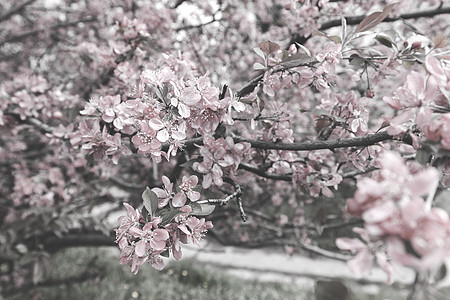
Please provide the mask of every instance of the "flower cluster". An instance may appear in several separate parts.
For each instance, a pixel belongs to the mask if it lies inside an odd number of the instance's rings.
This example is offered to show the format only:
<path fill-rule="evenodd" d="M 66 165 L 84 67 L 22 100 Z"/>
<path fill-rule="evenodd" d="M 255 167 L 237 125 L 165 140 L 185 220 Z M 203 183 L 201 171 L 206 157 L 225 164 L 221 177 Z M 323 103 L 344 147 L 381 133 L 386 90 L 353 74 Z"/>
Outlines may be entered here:
<path fill-rule="evenodd" d="M 423 168 L 416 163 L 406 164 L 400 155 L 390 152 L 385 152 L 378 161 L 380 168 L 372 178 L 364 178 L 358 181 L 357 188 L 354 197 L 347 201 L 347 211 L 355 216 L 362 217 L 365 223 L 364 230 L 358 231 L 367 245 L 362 246 L 362 242 L 357 239 L 337 239 L 337 245 L 342 249 L 358 252 L 357 256 L 349 263 L 352 268 L 360 273 L 368 268 L 367 260 L 371 257 L 368 245 L 379 245 L 371 248 L 375 252 L 384 252 L 395 262 L 422 270 L 426 270 L 439 265 L 445 258 L 450 256 L 450 219 L 447 212 L 439 208 L 432 208 L 430 199 L 425 200 L 421 197 L 434 193 L 439 181 L 438 172 L 432 168 Z M 380 243 L 385 246 L 380 251 Z M 411 249 L 407 250 L 407 245 L 411 245 Z"/>
<path fill-rule="evenodd" d="M 450 114 L 434 113 L 441 108 L 445 111 L 450 104 L 449 96 L 450 86 L 450 67 L 431 55 L 428 55 L 425 60 L 425 65 L 429 74 L 424 74 L 414 71 L 409 74 L 404 85 L 398 88 L 395 94 L 391 97 L 386 96 L 382 99 L 391 107 L 401 111 L 398 115 L 389 120 L 390 125 L 387 131 L 390 135 L 398 136 L 408 132 L 412 138 L 414 147 L 419 148 L 419 140 L 417 136 L 411 133 L 416 127 L 424 133 L 425 138 L 434 142 L 440 142 L 445 149 L 450 149 L 449 137 L 450 125 Z"/>
<path fill-rule="evenodd" d="M 243 158 L 250 148 L 250 143 L 235 143 L 231 137 L 215 139 L 207 136 L 208 137 L 204 137 L 204 145 L 200 147 L 200 154 L 203 160 L 203 161 L 194 163 L 193 168 L 199 173 L 204 174 L 203 178 L 202 187 L 205 189 L 209 188 L 211 185 L 222 186 L 224 177 L 228 177 L 232 179 L 235 179 L 237 169 Z"/>
<path fill-rule="evenodd" d="M 368 109 L 366 108 L 367 102 L 367 98 L 359 98 L 354 91 L 351 91 L 345 94 L 329 92 L 326 98 L 322 98 L 322 103 L 320 107 L 329 112 L 331 117 L 336 120 L 344 120 L 348 123 L 350 131 L 358 135 L 366 133 L 368 131 L 369 113 Z"/>
<path fill-rule="evenodd" d="M 155 217 L 146 223 L 144 218 L 139 210 L 135 209 L 125 202 L 124 205 L 127 211 L 127 215 L 119 217 L 119 222 L 120 226 L 116 231 L 116 243 L 118 243 L 121 251 L 120 258 L 120 263 L 125 265 L 130 264 L 132 273 L 137 274 L 139 267 L 149 260 L 154 268 L 160 270 L 164 267 L 164 263 L 160 256 L 160 254 L 167 249 L 166 243 L 169 238 L 168 230 L 158 227 L 161 222 L 161 218 Z"/>
<path fill-rule="evenodd" d="M 130 96 L 132 99 L 123 101 L 119 95 L 93 98 L 88 102 L 80 113 L 86 116 L 95 116 L 108 125 L 103 127 L 103 132 L 108 128 L 117 132 L 114 138 L 116 144 L 125 135 L 132 136 L 131 141 L 139 153 L 150 156 L 157 162 L 161 162 L 161 157 L 168 159 L 176 154 L 178 149 L 182 147 L 187 136 L 192 133 L 213 134 L 221 122 L 232 125 L 231 110 L 243 111 L 244 107 L 230 92 L 230 96 L 219 98 L 219 88 L 211 86 L 210 78 L 206 75 L 187 80 L 178 78 L 170 67 L 164 67 L 156 70 L 145 69 L 140 76 L 141 81 L 139 85 Z M 96 150 L 91 150 L 93 139 L 85 138 L 73 144 L 82 145 L 82 149 L 89 149 L 91 153 L 97 153 L 93 158 L 98 159 L 105 155 L 111 155 L 111 151 L 102 154 L 100 145 L 109 144 L 109 140 L 101 141 L 101 137 L 106 139 L 110 137 L 106 134 L 96 136 Z M 78 135 L 85 136 L 86 125 L 81 123 Z M 91 130 L 98 132 L 100 127 L 97 122 Z M 163 144 L 169 144 L 168 151 L 162 151 Z M 120 152 L 117 152 L 115 158 L 120 156 Z"/>
<path fill-rule="evenodd" d="M 127 211 L 127 215 L 119 217 L 119 227 L 116 231 L 116 242 L 119 246 L 121 252 L 120 257 L 120 263 L 124 265 L 130 265 L 132 273 L 137 274 L 140 266 L 148 261 L 155 269 L 160 270 L 164 268 L 165 264 L 162 258 L 164 256 L 168 257 L 170 252 L 177 261 L 182 258 L 181 244 L 193 244 L 200 246 L 200 241 L 207 230 L 213 227 L 212 223 L 203 218 L 199 219 L 191 215 L 192 211 L 191 206 L 183 206 L 177 211 L 175 215 L 168 216 L 148 216 L 144 217 L 140 210 L 134 208 L 125 202 L 124 205 Z M 162 211 L 156 210 L 157 213 Z"/>
<path fill-rule="evenodd" d="M 173 207 L 181 207 L 185 205 L 188 198 L 191 202 L 195 202 L 200 199 L 200 192 L 193 190 L 197 186 L 198 180 L 198 176 L 192 175 L 188 177 L 183 175 L 182 182 L 179 186 L 179 192 L 175 193 L 172 191 L 173 187 L 173 183 L 171 183 L 169 178 L 165 176 L 162 176 L 162 180 L 165 188 L 153 188 L 152 191 L 157 195 L 158 199 L 158 208 L 162 208 L 167 206 L 170 200 Z"/>

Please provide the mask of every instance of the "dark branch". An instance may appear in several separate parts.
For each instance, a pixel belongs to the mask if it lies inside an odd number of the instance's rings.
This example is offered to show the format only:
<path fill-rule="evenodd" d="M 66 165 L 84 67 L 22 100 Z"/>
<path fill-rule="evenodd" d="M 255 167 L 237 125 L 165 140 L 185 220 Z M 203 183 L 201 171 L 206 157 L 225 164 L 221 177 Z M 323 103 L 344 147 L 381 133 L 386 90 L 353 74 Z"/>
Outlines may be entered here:
<path fill-rule="evenodd" d="M 254 78 L 243 87 L 239 90 L 236 92 L 236 96 L 239 98 L 251 93 L 259 83 L 262 79 L 264 75 L 264 73 L 262 73 Z"/>
<path fill-rule="evenodd" d="M 173 8 L 176 8 L 186 1 L 187 0 L 177 0 L 177 2 L 175 3 Z"/>
<path fill-rule="evenodd" d="M 288 181 L 288 182 L 292 181 L 292 175 L 288 175 L 274 174 L 268 173 L 263 170 L 262 170 L 255 166 L 249 165 L 251 164 L 242 163 L 239 165 L 239 169 L 242 169 L 250 172 L 262 177 L 269 179 L 275 180 Z"/>
<path fill-rule="evenodd" d="M 196 25 L 188 25 L 174 29 L 177 31 L 188 30 L 196 28 L 200 28 L 208 25 L 213 23 L 217 21 L 220 21 L 220 19 L 217 19 L 213 18 L 213 19 L 204 23 L 203 23 Z"/>
<path fill-rule="evenodd" d="M 442 14 L 450 14 L 450 7 L 438 7 L 438 8 L 430 10 L 416 12 L 403 14 L 398 17 L 389 17 L 384 19 L 383 22 L 393 22 L 398 20 L 415 19 L 425 17 L 431 17 Z M 334 27 L 341 26 L 341 19 L 336 19 L 323 23 L 319 29 L 320 30 L 325 30 Z M 363 15 L 361 16 L 355 16 L 345 17 L 348 25 L 357 25 L 367 16 Z M 289 45 L 295 43 L 303 44 L 312 36 L 304 36 L 294 35 L 290 41 Z"/>
<path fill-rule="evenodd" d="M 382 131 L 377 133 L 359 137 L 347 138 L 334 140 L 324 141 L 319 141 L 300 143 L 277 143 L 253 140 L 237 137 L 233 138 L 235 142 L 249 142 L 254 149 L 276 150 L 301 151 L 307 151 L 323 149 L 327 149 L 332 150 L 337 148 L 354 147 L 364 147 L 374 145 L 380 142 L 388 140 L 393 140 L 394 138 L 386 132 Z"/>
<path fill-rule="evenodd" d="M 94 247 L 103 246 L 114 246 L 114 241 L 115 239 L 113 235 L 107 236 L 101 233 L 97 232 L 90 233 L 73 233 L 65 235 L 61 237 L 53 236 L 46 238 L 43 243 L 45 249 L 50 252 L 54 252 L 59 250 L 63 248 L 71 247 L 75 247 L 96 246 Z"/>
<path fill-rule="evenodd" d="M 434 9 L 431 10 L 421 11 L 410 13 L 403 14 L 398 17 L 388 17 L 383 20 L 383 22 L 393 22 L 398 20 L 407 19 L 415 19 L 425 17 L 430 17 L 442 14 L 450 14 L 450 7 L 442 7 Z M 319 30 L 323 30 L 342 25 L 340 18 L 339 20 L 333 20 L 322 24 Z M 362 16 L 346 17 L 347 23 L 349 25 L 357 25 L 367 16 L 363 15 Z"/>
<path fill-rule="evenodd" d="M 28 5 L 36 1 L 37 0 L 28 0 L 12 8 L 8 11 L 0 16 L 0 22 L 2 22 L 8 19 L 15 14 L 19 13 Z"/>
<path fill-rule="evenodd" d="M 22 123 L 26 123 L 31 125 L 35 127 L 40 131 L 45 134 L 46 133 L 53 133 L 53 131 L 54 129 L 50 126 L 35 118 L 31 117 L 29 117 L 25 119 L 21 119 L 20 115 L 16 113 L 8 113 L 8 112 L 4 114 L 7 115 L 8 115 L 14 118 L 17 122 Z"/>
<path fill-rule="evenodd" d="M 50 27 L 50 29 L 36 29 L 25 32 L 15 36 L 12 36 L 0 42 L 0 46 L 1 46 L 7 43 L 17 42 L 22 40 L 31 36 L 35 36 L 41 32 L 45 31 L 46 30 L 55 30 L 61 28 L 65 28 L 75 26 L 80 23 L 85 23 L 92 22 L 96 21 L 96 18 L 92 17 L 88 17 L 90 18 L 81 19 L 74 21 L 65 23 L 57 24 L 53 26 Z"/>

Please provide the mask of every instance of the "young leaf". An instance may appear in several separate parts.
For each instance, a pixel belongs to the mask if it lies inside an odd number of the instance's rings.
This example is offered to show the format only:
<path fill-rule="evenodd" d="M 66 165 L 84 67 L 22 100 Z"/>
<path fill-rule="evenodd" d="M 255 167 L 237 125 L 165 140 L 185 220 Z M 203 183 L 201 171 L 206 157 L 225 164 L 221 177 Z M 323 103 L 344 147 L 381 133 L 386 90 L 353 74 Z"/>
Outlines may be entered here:
<path fill-rule="evenodd" d="M 298 43 L 295 44 L 304 51 L 307 55 L 311 57 L 311 53 L 309 49 L 302 45 Z"/>
<path fill-rule="evenodd" d="M 160 253 L 159 255 L 163 256 L 164 257 L 169 258 L 169 251 L 167 250 L 165 251 Z"/>
<path fill-rule="evenodd" d="M 178 209 L 172 209 L 174 210 L 164 211 L 166 212 L 161 212 L 162 221 L 161 222 L 161 226 L 167 225 L 168 224 L 177 216 L 186 212 L 184 212 Z"/>
<path fill-rule="evenodd" d="M 430 162 L 432 157 L 432 153 L 427 149 L 422 148 L 417 150 L 416 155 L 415 157 L 417 161 L 420 164 L 424 166 L 428 165 Z"/>
<path fill-rule="evenodd" d="M 350 65 L 358 67 L 362 67 L 365 63 L 365 59 L 356 54 L 352 54 L 349 59 Z"/>
<path fill-rule="evenodd" d="M 268 55 L 277 51 L 280 50 L 280 45 L 271 41 L 267 41 L 259 44 L 260 49 L 265 53 Z"/>
<path fill-rule="evenodd" d="M 148 220 L 149 216 L 149 213 L 145 206 L 143 206 L 141 212 L 142 212 L 142 216 L 143 216 L 145 220 Z"/>
<path fill-rule="evenodd" d="M 162 100 L 165 101 L 165 97 L 167 96 L 168 92 L 168 88 L 164 83 L 162 86 L 158 86 L 155 90 L 157 97 Z"/>
<path fill-rule="evenodd" d="M 258 47 L 257 47 L 253 48 L 253 49 L 256 54 L 264 59 L 265 59 L 265 55 L 263 51 Z"/>
<path fill-rule="evenodd" d="M 441 33 L 437 34 L 433 40 L 434 47 L 437 48 L 441 48 L 445 47 L 448 43 L 448 39 L 442 34 Z"/>
<path fill-rule="evenodd" d="M 143 192 L 142 197 L 144 206 L 147 210 L 151 217 L 155 217 L 155 213 L 158 207 L 158 198 L 156 194 L 148 187 L 145 188 L 147 189 Z"/>
<path fill-rule="evenodd" d="M 253 68 L 255 70 L 265 70 L 266 68 L 265 66 L 260 63 L 254 63 Z"/>
<path fill-rule="evenodd" d="M 316 29 L 314 29 L 311 34 L 312 37 L 317 36 L 322 36 L 327 37 L 329 36 L 324 33 Z"/>
<path fill-rule="evenodd" d="M 331 35 L 333 36 L 329 36 L 328 38 L 335 43 L 338 44 L 342 42 L 341 37 L 340 37 L 336 35 Z"/>
<path fill-rule="evenodd" d="M 305 53 L 297 52 L 297 53 L 293 55 L 288 57 L 281 62 L 281 65 L 286 68 L 290 68 L 299 66 L 304 65 L 311 61 L 311 57 Z"/>
<path fill-rule="evenodd" d="M 335 35 L 331 36 L 328 35 L 318 30 L 314 30 L 312 33 L 312 36 L 321 36 L 325 37 L 330 40 L 334 42 L 335 43 L 341 43 L 341 39 L 340 37 Z"/>
<path fill-rule="evenodd" d="M 215 207 L 215 205 L 209 204 L 203 204 L 191 203 L 190 205 L 192 209 L 191 215 L 200 216 L 205 216 L 210 214 L 214 211 Z"/>
<path fill-rule="evenodd" d="M 387 36 L 379 34 L 375 38 L 378 42 L 390 48 L 392 48 L 394 44 L 394 42 Z"/>
<path fill-rule="evenodd" d="M 362 32 L 369 30 L 373 28 L 377 25 L 381 23 L 389 14 L 397 3 L 393 3 L 385 7 L 383 11 L 381 12 L 375 12 L 369 15 L 362 20 L 357 26 L 355 30 L 355 33 Z"/>

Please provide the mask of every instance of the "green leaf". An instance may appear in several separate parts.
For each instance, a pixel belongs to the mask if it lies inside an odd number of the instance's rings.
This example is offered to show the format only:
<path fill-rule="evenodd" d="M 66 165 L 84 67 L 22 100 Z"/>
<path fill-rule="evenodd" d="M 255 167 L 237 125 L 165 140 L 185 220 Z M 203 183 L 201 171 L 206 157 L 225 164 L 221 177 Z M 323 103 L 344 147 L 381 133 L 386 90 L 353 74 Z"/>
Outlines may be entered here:
<path fill-rule="evenodd" d="M 429 150 L 422 148 L 417 150 L 415 158 L 421 165 L 425 166 L 429 163 L 432 156 L 432 154 Z"/>
<path fill-rule="evenodd" d="M 147 220 L 148 220 L 149 214 L 149 213 L 145 206 L 144 206 L 141 211 L 142 211 L 142 216 Z"/>
<path fill-rule="evenodd" d="M 205 216 L 210 214 L 214 211 L 215 207 L 215 205 L 209 204 L 203 204 L 191 203 L 190 205 L 192 209 L 191 215 L 201 216 Z"/>
<path fill-rule="evenodd" d="M 295 54 L 284 59 L 281 63 L 282 66 L 286 68 L 290 68 L 299 66 L 304 65 L 310 62 L 311 61 L 311 57 L 307 54 L 305 53 L 299 52 Z"/>
<path fill-rule="evenodd" d="M 349 59 L 350 65 L 358 67 L 362 67 L 365 63 L 365 62 L 364 58 L 361 57 L 356 54 L 352 54 Z"/>
<path fill-rule="evenodd" d="M 161 212 L 161 219 L 162 217 L 161 226 L 163 226 L 169 224 L 175 217 L 181 214 L 186 213 L 178 209 L 173 209 L 175 210 L 170 210 L 163 212 Z"/>
<path fill-rule="evenodd" d="M 167 250 L 161 253 L 159 254 L 164 257 L 169 258 L 169 251 Z"/>
<path fill-rule="evenodd" d="M 147 189 L 143 192 L 142 197 L 144 206 L 147 210 L 152 218 L 153 218 L 158 207 L 158 198 L 156 194 L 148 187 L 145 188 Z"/>
<path fill-rule="evenodd" d="M 162 86 L 157 86 L 157 88 L 155 90 L 157 97 L 162 100 L 165 101 L 165 99 L 168 93 L 168 87 L 164 84 L 160 85 Z"/>
<path fill-rule="evenodd" d="M 379 43 L 383 44 L 383 45 L 388 47 L 391 48 L 393 47 L 394 43 L 391 39 L 390 37 L 380 34 L 375 37 L 375 38 Z"/>

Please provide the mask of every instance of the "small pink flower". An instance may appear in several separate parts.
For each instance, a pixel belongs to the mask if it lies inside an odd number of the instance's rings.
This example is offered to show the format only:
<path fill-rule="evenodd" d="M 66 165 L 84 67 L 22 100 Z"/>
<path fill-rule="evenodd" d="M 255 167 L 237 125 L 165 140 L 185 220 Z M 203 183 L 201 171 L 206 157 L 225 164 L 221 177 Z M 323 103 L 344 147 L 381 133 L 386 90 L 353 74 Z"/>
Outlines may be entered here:
<path fill-rule="evenodd" d="M 158 86 L 159 86 L 170 81 L 174 76 L 174 72 L 168 67 L 164 67 L 163 69 L 153 70 L 144 70 L 141 75 L 141 79 L 144 83 L 151 84 Z"/>
<path fill-rule="evenodd" d="M 129 231 L 130 234 L 136 238 L 140 239 L 136 244 L 135 253 L 140 257 L 146 256 L 148 250 L 161 251 L 166 247 L 166 242 L 169 238 L 169 234 L 166 229 L 156 228 L 155 230 L 155 222 L 148 222 L 142 229 L 142 230 L 136 227 L 132 227 Z M 162 220 L 159 219 L 157 223 L 158 223 Z"/>
<path fill-rule="evenodd" d="M 200 193 L 192 189 L 197 185 L 198 181 L 198 180 L 197 176 L 193 175 L 189 176 L 191 177 L 183 176 L 181 185 L 179 186 L 180 190 L 180 192 L 175 195 L 172 201 L 172 204 L 176 207 L 181 207 L 185 205 L 187 198 L 191 201 L 194 202 L 200 199 Z"/>
<path fill-rule="evenodd" d="M 158 208 L 162 208 L 166 206 L 169 202 L 169 201 L 172 197 L 172 195 L 173 183 L 171 183 L 169 178 L 165 176 L 162 176 L 162 181 L 164 185 L 164 189 L 158 188 L 152 188 L 152 191 L 157 195 L 158 199 Z"/>

